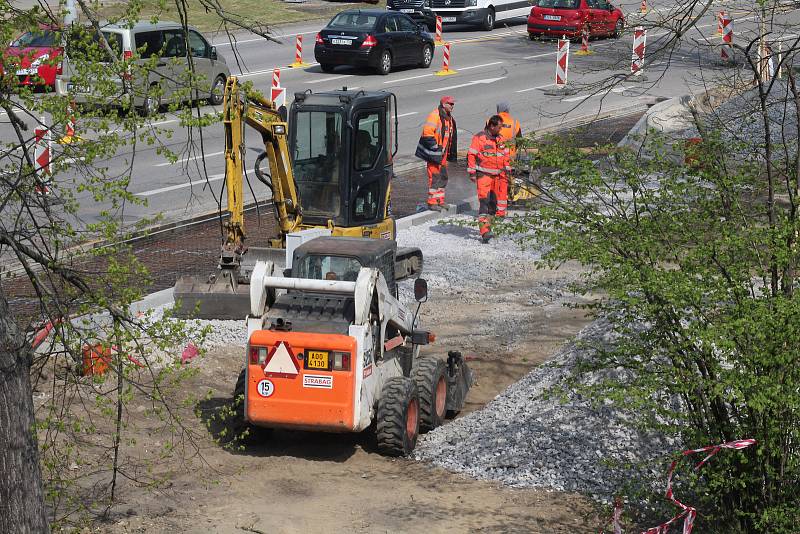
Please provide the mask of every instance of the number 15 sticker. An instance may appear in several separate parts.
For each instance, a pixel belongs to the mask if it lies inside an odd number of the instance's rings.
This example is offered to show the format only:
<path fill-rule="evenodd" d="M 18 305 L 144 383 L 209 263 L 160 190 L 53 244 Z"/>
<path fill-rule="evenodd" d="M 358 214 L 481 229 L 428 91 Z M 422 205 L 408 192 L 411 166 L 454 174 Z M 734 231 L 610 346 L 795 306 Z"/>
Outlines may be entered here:
<path fill-rule="evenodd" d="M 258 394 L 263 397 L 267 397 L 271 396 L 274 392 L 274 384 L 270 380 L 264 379 L 258 383 L 257 388 Z"/>

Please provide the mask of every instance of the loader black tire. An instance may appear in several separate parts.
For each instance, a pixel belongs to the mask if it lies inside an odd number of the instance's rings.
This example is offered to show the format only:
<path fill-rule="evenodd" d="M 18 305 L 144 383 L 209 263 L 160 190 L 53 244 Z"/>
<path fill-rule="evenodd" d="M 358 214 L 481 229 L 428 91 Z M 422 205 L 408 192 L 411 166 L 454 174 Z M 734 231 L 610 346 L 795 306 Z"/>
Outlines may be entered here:
<path fill-rule="evenodd" d="M 237 379 L 233 394 L 232 404 L 234 411 L 232 424 L 233 434 L 230 439 L 248 442 L 258 442 L 268 437 L 270 433 L 270 429 L 265 428 L 252 425 L 246 421 L 244 416 L 245 402 L 245 394 L 246 370 L 242 369 Z"/>
<path fill-rule="evenodd" d="M 416 361 L 412 372 L 412 378 L 416 385 L 419 397 L 420 411 L 420 432 L 427 432 L 436 428 L 443 423 L 446 413 L 447 388 L 446 365 L 444 361 L 434 357 L 421 358 Z"/>
<path fill-rule="evenodd" d="M 404 456 L 409 454 L 415 447 L 419 431 L 419 399 L 414 381 L 406 377 L 391 377 L 383 386 L 378 406 L 376 430 L 377 446 L 380 453 L 387 456 Z"/>

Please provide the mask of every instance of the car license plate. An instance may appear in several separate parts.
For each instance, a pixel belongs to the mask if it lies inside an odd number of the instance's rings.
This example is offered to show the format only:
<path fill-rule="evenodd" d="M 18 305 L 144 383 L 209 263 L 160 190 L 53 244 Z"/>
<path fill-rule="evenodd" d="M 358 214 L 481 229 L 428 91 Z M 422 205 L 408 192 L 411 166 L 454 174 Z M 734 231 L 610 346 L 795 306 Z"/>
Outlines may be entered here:
<path fill-rule="evenodd" d="M 37 68 L 27 68 L 25 69 L 20 69 L 16 71 L 17 76 L 27 75 L 31 75 L 39 73 Z"/>
<path fill-rule="evenodd" d="M 456 22 L 456 17 L 443 17 L 441 18 L 442 22 Z"/>
<path fill-rule="evenodd" d="M 67 86 L 67 90 L 71 92 L 80 93 L 88 93 L 89 91 L 88 87 L 84 86 L 81 86 L 70 83 L 68 83 Z"/>
<path fill-rule="evenodd" d="M 352 40 L 347 39 L 343 39 L 331 38 L 331 44 L 338 45 L 350 45 L 352 44 Z"/>
<path fill-rule="evenodd" d="M 561 20 L 561 16 L 557 15 L 543 15 L 544 20 L 559 21 Z"/>
<path fill-rule="evenodd" d="M 412 14 L 416 11 L 413 9 L 400 9 L 400 12 L 403 13 L 412 13 Z"/>
<path fill-rule="evenodd" d="M 306 354 L 306 369 L 313 369 L 328 370 L 330 366 L 329 353 L 328 351 L 308 350 Z"/>

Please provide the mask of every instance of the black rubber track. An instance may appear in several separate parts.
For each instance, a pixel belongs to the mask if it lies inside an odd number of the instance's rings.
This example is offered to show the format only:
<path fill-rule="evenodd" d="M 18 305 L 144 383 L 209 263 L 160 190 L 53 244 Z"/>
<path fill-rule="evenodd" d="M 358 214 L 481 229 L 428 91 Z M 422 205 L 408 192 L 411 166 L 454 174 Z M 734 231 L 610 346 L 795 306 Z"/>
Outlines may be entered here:
<path fill-rule="evenodd" d="M 419 428 L 411 437 L 406 433 L 406 423 L 408 408 L 412 401 L 418 398 L 415 384 L 410 378 L 402 377 L 392 377 L 383 386 L 378 408 L 376 431 L 377 445 L 380 453 L 389 456 L 403 456 L 408 454 L 415 448 Z"/>
<path fill-rule="evenodd" d="M 446 365 L 444 361 L 434 357 L 419 358 L 415 363 L 412 373 L 412 378 L 416 385 L 419 397 L 420 413 L 420 432 L 426 432 L 434 429 L 442 424 L 445 413 L 437 414 L 435 409 L 436 403 L 436 386 L 440 378 L 444 376 L 446 371 Z"/>

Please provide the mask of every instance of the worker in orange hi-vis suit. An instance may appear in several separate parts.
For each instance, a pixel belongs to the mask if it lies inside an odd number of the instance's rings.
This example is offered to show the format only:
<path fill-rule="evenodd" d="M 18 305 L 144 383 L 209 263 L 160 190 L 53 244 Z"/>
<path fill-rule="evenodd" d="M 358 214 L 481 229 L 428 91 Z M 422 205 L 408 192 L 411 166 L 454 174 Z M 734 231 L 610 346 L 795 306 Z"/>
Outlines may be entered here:
<path fill-rule="evenodd" d="M 494 115 L 489 120 L 485 129 L 473 137 L 468 153 L 468 164 L 467 168 L 469 179 L 476 183 L 479 203 L 479 229 L 481 237 L 483 243 L 488 243 L 490 239 L 494 237 L 491 228 L 491 221 L 497 210 L 497 181 L 506 180 L 511 169 L 509 152 L 504 140 L 499 134 L 502 122 L 502 118 L 498 115 Z"/>
<path fill-rule="evenodd" d="M 501 117 L 502 121 L 499 135 L 503 138 L 508 147 L 511 161 L 513 162 L 516 156 L 516 145 L 511 141 L 522 137 L 522 132 L 520 124 L 510 113 L 510 106 L 505 102 L 499 102 L 496 107 L 497 111 L 497 115 Z M 505 217 L 508 205 L 508 190 L 510 175 L 506 175 L 504 179 L 497 181 L 495 193 L 497 197 L 497 210 L 496 215 L 499 217 Z"/>
<path fill-rule="evenodd" d="M 448 180 L 447 166 L 449 161 L 455 161 L 457 157 L 457 144 L 456 125 L 452 112 L 455 103 L 453 96 L 445 96 L 440 99 L 440 105 L 427 116 L 415 155 L 427 162 L 428 190 L 427 206 L 430 210 L 440 211 L 445 203 L 445 190 Z"/>

